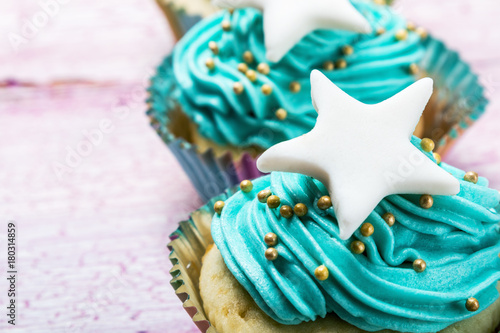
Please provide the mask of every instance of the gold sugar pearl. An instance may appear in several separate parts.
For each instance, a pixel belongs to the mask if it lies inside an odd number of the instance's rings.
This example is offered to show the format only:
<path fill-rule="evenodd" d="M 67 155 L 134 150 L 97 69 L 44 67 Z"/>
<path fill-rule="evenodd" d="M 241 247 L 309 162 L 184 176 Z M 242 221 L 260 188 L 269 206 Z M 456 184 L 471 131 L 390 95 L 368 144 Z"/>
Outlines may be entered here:
<path fill-rule="evenodd" d="M 398 41 L 403 41 L 407 39 L 408 37 L 408 31 L 405 29 L 400 29 L 396 32 L 395 37 Z"/>
<path fill-rule="evenodd" d="M 365 223 L 361 226 L 360 230 L 361 234 L 365 237 L 367 237 L 371 236 L 374 232 L 374 228 L 372 224 L 370 223 Z"/>
<path fill-rule="evenodd" d="M 278 237 L 275 233 L 269 232 L 271 233 L 266 234 L 264 238 L 264 242 L 269 246 L 275 246 L 278 242 Z"/>
<path fill-rule="evenodd" d="M 391 227 L 395 224 L 396 220 L 394 215 L 392 213 L 386 212 L 382 217 L 387 224 Z"/>
<path fill-rule="evenodd" d="M 287 205 L 283 205 L 282 207 L 281 205 L 280 212 L 281 216 L 287 219 L 292 217 L 294 213 L 293 208 Z"/>
<path fill-rule="evenodd" d="M 342 53 L 347 56 L 350 55 L 352 55 L 354 52 L 354 50 L 352 46 L 348 45 L 347 45 L 343 47 L 342 48 Z"/>
<path fill-rule="evenodd" d="M 257 67 L 257 71 L 260 73 L 264 75 L 268 75 L 270 72 L 270 66 L 268 64 L 264 63 L 260 63 Z"/>
<path fill-rule="evenodd" d="M 318 200 L 317 205 L 317 207 L 322 210 L 325 210 L 331 207 L 332 205 L 331 198 L 328 196 L 323 196 Z"/>
<path fill-rule="evenodd" d="M 221 24 L 223 30 L 226 31 L 230 31 L 231 29 L 231 25 L 230 21 L 226 20 L 224 20 Z"/>
<path fill-rule="evenodd" d="M 365 244 L 362 242 L 358 240 L 357 241 L 353 241 L 350 246 L 352 252 L 356 254 L 362 254 L 365 250 Z"/>
<path fill-rule="evenodd" d="M 216 201 L 214 205 L 214 209 L 217 214 L 221 214 L 222 211 L 225 205 L 226 204 L 222 201 Z"/>
<path fill-rule="evenodd" d="M 413 63 L 409 66 L 409 70 L 410 74 L 415 75 L 419 73 L 419 69 L 420 70 L 418 65 L 414 63 Z"/>
<path fill-rule="evenodd" d="M 327 267 L 323 265 L 320 265 L 315 269 L 314 274 L 317 280 L 324 281 L 328 279 L 329 275 L 329 271 Z"/>
<path fill-rule="evenodd" d="M 265 258 L 270 261 L 273 261 L 277 259 L 278 257 L 278 251 L 274 248 L 270 247 L 272 248 L 268 248 L 265 252 Z"/>
<path fill-rule="evenodd" d="M 335 65 L 333 61 L 327 61 L 323 63 L 323 69 L 327 71 L 331 71 L 335 69 Z"/>
<path fill-rule="evenodd" d="M 434 150 L 435 146 L 435 145 L 434 141 L 428 138 L 425 138 L 421 140 L 421 148 L 426 152 L 430 152 Z"/>
<path fill-rule="evenodd" d="M 252 191 L 253 187 L 253 183 L 249 180 L 243 180 L 242 182 L 241 180 L 240 187 L 241 191 L 248 193 Z"/>
<path fill-rule="evenodd" d="M 256 71 L 252 70 L 249 70 L 246 72 L 246 76 L 250 81 L 255 82 L 257 79 L 257 75 Z"/>
<path fill-rule="evenodd" d="M 409 21 L 407 24 L 407 29 L 410 31 L 415 31 L 417 27 L 416 26 L 414 22 Z"/>
<path fill-rule="evenodd" d="M 385 33 L 386 31 L 386 29 L 382 27 L 378 27 L 380 28 L 377 28 L 376 33 L 377 35 L 381 35 Z"/>
<path fill-rule="evenodd" d="M 280 199 L 279 197 L 275 195 L 272 195 L 267 198 L 267 203 L 268 207 L 273 209 L 279 207 L 280 205 Z"/>
<path fill-rule="evenodd" d="M 426 269 L 426 263 L 424 260 L 420 259 L 416 259 L 413 263 L 412 265 L 415 272 L 420 273 L 424 272 Z"/>
<path fill-rule="evenodd" d="M 272 92 L 272 87 L 268 84 L 264 84 L 263 86 L 262 84 L 261 90 L 264 95 L 270 95 Z"/>
<path fill-rule="evenodd" d="M 236 82 L 235 84 L 234 82 L 233 88 L 233 92 L 234 90 L 235 94 L 239 95 L 243 93 L 244 89 L 244 87 L 242 83 L 238 82 Z"/>
<path fill-rule="evenodd" d="M 477 184 L 479 178 L 478 173 L 471 171 L 470 171 L 465 174 L 463 179 L 466 181 L 476 184 Z"/>
<path fill-rule="evenodd" d="M 268 189 L 265 190 L 261 190 L 257 195 L 258 200 L 262 203 L 266 203 L 269 196 L 271 196 L 272 192 Z"/>
<path fill-rule="evenodd" d="M 296 81 L 292 81 L 289 86 L 290 91 L 294 93 L 296 93 L 300 91 L 301 89 L 301 85 L 300 83 Z"/>
<path fill-rule="evenodd" d="M 476 298 L 472 297 L 470 297 L 466 302 L 466 309 L 471 312 L 474 312 L 478 310 L 480 306 L 478 301 Z"/>
<path fill-rule="evenodd" d="M 217 43 L 214 41 L 210 41 L 209 44 L 209 48 L 212 52 L 214 55 L 218 55 L 219 53 L 219 49 Z"/>
<path fill-rule="evenodd" d="M 229 8 L 228 11 L 231 16 L 234 12 L 236 10 L 233 8 Z"/>
<path fill-rule="evenodd" d="M 213 70 L 215 67 L 215 62 L 213 58 L 208 58 L 205 63 L 206 67 L 210 70 Z"/>
<path fill-rule="evenodd" d="M 386 1 L 387 0 L 374 0 L 374 3 L 378 5 L 385 5 L 387 4 Z"/>
<path fill-rule="evenodd" d="M 275 114 L 278 119 L 281 120 L 282 120 L 286 119 L 287 115 L 287 111 L 285 109 L 281 108 L 277 110 Z"/>
<path fill-rule="evenodd" d="M 426 39 L 428 37 L 428 33 L 427 30 L 421 27 L 417 27 L 419 28 L 416 28 L 415 32 L 422 38 L 420 39 Z"/>
<path fill-rule="evenodd" d="M 248 65 L 244 63 L 240 63 L 237 68 L 240 72 L 245 74 L 248 70 Z"/>
<path fill-rule="evenodd" d="M 247 63 L 253 63 L 254 61 L 254 57 L 252 52 L 250 51 L 245 51 L 243 54 L 243 60 Z"/>
<path fill-rule="evenodd" d="M 299 203 L 295 205 L 293 211 L 294 209 L 294 213 L 298 216 L 301 217 L 305 216 L 308 212 L 308 209 L 306 205 L 302 203 Z"/>
<path fill-rule="evenodd" d="M 441 154 L 435 153 L 433 153 L 433 155 L 435 159 L 437 164 L 440 165 L 442 161 L 442 159 L 440 155 Z"/>
<path fill-rule="evenodd" d="M 419 202 L 421 207 L 425 209 L 429 209 L 433 206 L 434 200 L 433 202 L 433 197 L 430 195 L 426 194 L 421 196 Z"/>
<path fill-rule="evenodd" d="M 341 69 L 345 69 L 347 67 L 347 63 L 345 59 L 340 59 L 338 60 L 337 60 L 336 64 L 336 68 Z"/>

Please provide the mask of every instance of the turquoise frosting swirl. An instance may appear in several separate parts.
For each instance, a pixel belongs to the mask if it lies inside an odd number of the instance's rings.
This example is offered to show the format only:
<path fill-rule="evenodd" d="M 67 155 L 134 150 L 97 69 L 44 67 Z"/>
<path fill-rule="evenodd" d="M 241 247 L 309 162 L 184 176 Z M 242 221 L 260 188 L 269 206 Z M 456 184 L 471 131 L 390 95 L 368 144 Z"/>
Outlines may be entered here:
<path fill-rule="evenodd" d="M 276 173 L 255 180 L 252 193 L 239 192 L 227 200 L 221 215 L 213 217 L 212 234 L 227 266 L 241 284 L 250 294 L 263 311 L 278 322 L 291 325 L 325 316 L 328 312 L 334 312 L 345 321 L 367 331 L 386 329 L 407 332 L 436 332 L 456 322 L 477 314 L 466 310 L 465 303 L 469 297 L 475 297 L 480 303 L 480 311 L 485 309 L 499 297 L 495 285 L 500 278 L 500 235 L 499 192 L 488 188 L 488 181 L 481 177 L 476 185 L 463 180 L 464 172 L 441 162 L 441 167 L 460 180 L 461 190 L 457 196 L 435 196 L 432 209 L 420 208 L 418 195 L 392 195 L 385 198 L 366 220 L 374 226 L 375 231 L 372 236 L 364 237 L 359 230 L 347 241 L 341 240 L 333 209 L 321 210 L 316 207 L 320 197 L 328 194 L 326 188 L 317 180 L 298 174 Z M 269 189 L 280 198 L 282 205 L 306 204 L 309 210 L 307 216 L 284 219 L 277 210 L 257 201 L 256 194 L 263 189 Z M 263 239 L 269 231 L 278 235 L 278 260 L 267 261 L 263 253 L 268 248 Z M 328 280 L 320 281 L 315 278 L 314 269 L 320 265 L 325 265 L 330 273 Z M 350 243 L 357 239 L 364 243 L 367 249 L 362 255 L 350 252 Z M 423 258 L 428 268 L 421 274 L 413 270 L 412 261 Z M 397 221 L 391 228 L 382 217 L 385 212 L 393 213 Z M 420 148 L 419 139 L 413 138 L 414 145 Z"/>
<path fill-rule="evenodd" d="M 419 35 L 410 31 L 406 40 L 398 41 L 395 37 L 397 30 L 406 29 L 407 22 L 387 6 L 376 5 L 372 1 L 356 0 L 354 4 L 370 23 L 374 32 L 366 35 L 337 30 L 318 30 L 305 37 L 279 63 L 268 63 L 271 71 L 268 75 L 257 73 L 257 79 L 254 83 L 236 68 L 243 62 L 243 53 L 248 50 L 253 53 L 254 61 L 247 66 L 256 71 L 259 63 L 266 63 L 262 13 L 252 8 L 236 10 L 232 15 L 226 10 L 204 20 L 197 25 L 177 44 L 172 55 L 173 74 L 170 78 L 177 85 L 170 97 L 176 99 L 184 111 L 197 126 L 200 134 L 218 144 L 242 147 L 257 146 L 266 149 L 279 142 L 299 136 L 313 128 L 317 115 L 310 101 L 310 87 L 309 76 L 312 69 L 320 69 L 337 85 L 352 96 L 366 103 L 379 103 L 415 82 L 415 77 L 408 71 L 411 64 L 420 62 L 424 54 L 424 46 Z M 343 58 L 347 64 L 345 69 L 323 70 L 323 64 L 328 61 L 334 62 Z M 286 109 L 288 115 L 285 120 L 279 120 L 274 113 L 280 108 Z M 234 82 L 240 82 L 244 87 L 244 92 L 238 95 L 233 92 Z M 220 52 L 215 56 L 208 46 L 210 41 L 216 42 Z M 260 89 L 265 84 L 271 85 L 273 92 L 266 97 Z M 293 80 L 301 85 L 300 92 L 293 92 L 288 88 Z M 215 60 L 215 69 L 209 70 L 204 64 L 209 57 Z M 231 23 L 231 31 L 224 31 L 220 25 L 225 19 Z M 347 45 L 352 46 L 354 53 L 345 56 L 341 50 Z M 383 27 L 386 32 L 379 35 L 376 31 Z"/>

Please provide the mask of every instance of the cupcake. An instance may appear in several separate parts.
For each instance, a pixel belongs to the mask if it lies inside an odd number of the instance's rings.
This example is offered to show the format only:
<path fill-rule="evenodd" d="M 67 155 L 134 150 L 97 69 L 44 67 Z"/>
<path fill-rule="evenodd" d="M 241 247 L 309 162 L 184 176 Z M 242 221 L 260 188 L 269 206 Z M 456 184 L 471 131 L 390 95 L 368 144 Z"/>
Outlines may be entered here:
<path fill-rule="evenodd" d="M 175 278 L 172 284 L 189 296 L 184 298 L 197 309 L 196 319 L 203 331 L 223 332 L 464 332 L 491 333 L 500 322 L 500 305 L 497 283 L 500 278 L 500 193 L 488 187 L 488 181 L 473 172 L 465 172 L 440 161 L 431 140 L 417 138 L 411 134 L 432 91 L 432 80 L 421 80 L 379 105 L 366 105 L 350 97 L 316 71 L 312 76 L 313 102 L 319 114 L 315 127 L 305 135 L 276 145 L 264 153 L 257 163 L 263 171 L 273 171 L 270 175 L 241 183 L 241 191 L 216 198 L 200 211 L 196 212 L 171 244 Z M 356 119 L 365 113 L 367 122 Z"/>
<path fill-rule="evenodd" d="M 306 26 L 285 35 L 278 24 L 268 24 L 275 21 L 280 23 L 279 16 L 267 8 L 244 7 L 259 1 L 224 1 L 229 5 L 236 5 L 238 9 L 221 11 L 195 25 L 177 44 L 171 56 L 167 57 L 152 80 L 148 112 L 155 128 L 177 157 L 203 198 L 208 199 L 242 180 L 260 176 L 254 161 L 262 152 L 277 143 L 297 137 L 309 131 L 314 126 L 317 114 L 307 98 L 310 90 L 309 73 L 314 69 L 319 69 L 342 89 L 360 101 L 371 104 L 380 102 L 409 86 L 422 76 L 430 76 L 436 79 L 436 92 L 417 129 L 416 136 L 433 138 L 441 152 L 484 111 L 485 101 L 476 77 L 454 52 L 448 51 L 442 43 L 428 36 L 425 30 L 405 20 L 390 7 L 365 0 L 344 0 L 339 10 L 346 18 L 320 16 L 322 12 L 332 13 L 330 1 L 315 1 L 319 4 L 314 12 L 301 11 L 298 4 L 292 4 L 291 27 Z M 308 22 L 325 22 L 314 26 Z"/>

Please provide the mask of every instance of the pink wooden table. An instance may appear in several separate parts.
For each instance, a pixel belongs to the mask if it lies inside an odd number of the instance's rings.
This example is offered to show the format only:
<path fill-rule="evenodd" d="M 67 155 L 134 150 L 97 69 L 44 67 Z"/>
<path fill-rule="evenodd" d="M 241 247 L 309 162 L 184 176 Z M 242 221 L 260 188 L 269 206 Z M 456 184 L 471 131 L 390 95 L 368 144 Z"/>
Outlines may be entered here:
<path fill-rule="evenodd" d="M 97 2 L 74 0 L 52 8 L 52 15 L 44 22 L 38 1 L 2 0 L 0 4 L 0 83 L 0 219 L 0 248 L 5 252 L 6 222 L 13 219 L 18 224 L 19 264 L 17 325 L 15 329 L 7 325 L 2 310 L 0 330 L 20 332 L 197 332 L 169 285 L 167 241 L 177 222 L 200 205 L 199 199 L 174 158 L 151 129 L 144 114 L 145 85 L 154 68 L 173 45 L 173 39 L 161 13 L 151 0 L 112 0 Z M 475 170 L 490 178 L 493 187 L 500 188 L 500 35 L 495 28 L 500 12 L 500 6 L 496 0 L 465 1 L 401 0 L 398 9 L 460 51 L 482 77 L 492 102 L 487 113 L 452 150 L 447 161 L 465 169 Z M 34 20 L 41 26 L 14 49 L 11 35 L 20 33 Z M 5 260 L 1 258 L 0 297 L 2 309 L 6 299 Z M 80 158 L 69 157 L 70 167 L 62 168 L 71 151 L 81 152 Z M 85 145 L 86 136 L 93 133 L 94 144 Z"/>

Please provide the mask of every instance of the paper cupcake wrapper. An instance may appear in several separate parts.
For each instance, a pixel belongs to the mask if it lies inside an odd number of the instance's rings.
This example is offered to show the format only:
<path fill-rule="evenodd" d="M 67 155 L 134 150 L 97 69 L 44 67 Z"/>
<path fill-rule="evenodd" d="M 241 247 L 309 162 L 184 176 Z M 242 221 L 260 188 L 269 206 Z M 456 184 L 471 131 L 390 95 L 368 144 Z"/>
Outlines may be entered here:
<path fill-rule="evenodd" d="M 433 139 L 436 143 L 436 153 L 445 154 L 468 127 L 472 125 L 484 112 L 488 102 L 484 95 L 484 90 L 477 77 L 466 63 L 462 61 L 457 53 L 448 49 L 441 41 L 428 37 L 426 41 L 426 53 L 419 65 L 422 75 L 432 77 L 436 83 L 434 93 L 424 113 L 424 129 L 421 136 Z M 150 106 L 148 113 L 151 118 L 153 126 L 176 157 L 182 166 L 203 200 L 207 200 L 212 197 L 221 193 L 227 188 L 238 184 L 245 179 L 252 179 L 261 175 L 256 166 L 256 159 L 249 154 L 245 154 L 236 160 L 228 153 L 218 157 L 211 149 L 200 153 L 196 146 L 170 132 L 168 126 L 172 112 L 166 114 L 165 110 L 178 110 L 179 107 L 171 93 L 174 89 L 173 84 L 167 80 L 162 81 L 162 77 L 170 77 L 172 69 L 171 58 L 167 57 L 164 62 L 158 69 L 157 75 L 153 77 L 148 101 Z"/>

